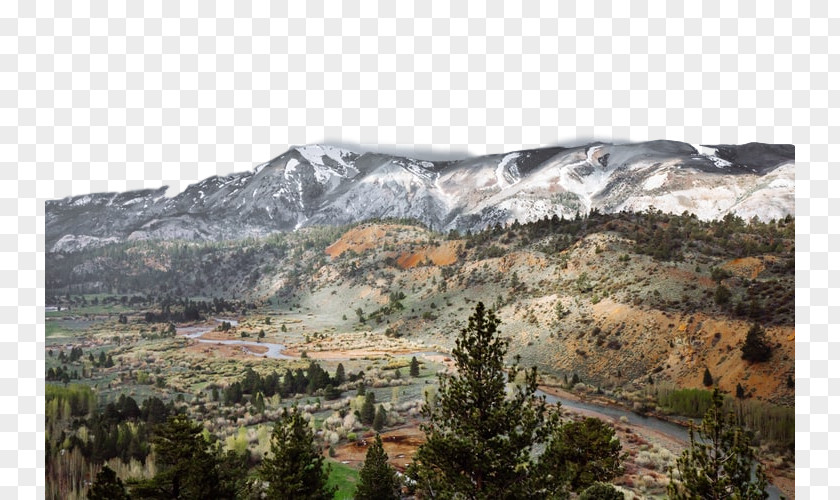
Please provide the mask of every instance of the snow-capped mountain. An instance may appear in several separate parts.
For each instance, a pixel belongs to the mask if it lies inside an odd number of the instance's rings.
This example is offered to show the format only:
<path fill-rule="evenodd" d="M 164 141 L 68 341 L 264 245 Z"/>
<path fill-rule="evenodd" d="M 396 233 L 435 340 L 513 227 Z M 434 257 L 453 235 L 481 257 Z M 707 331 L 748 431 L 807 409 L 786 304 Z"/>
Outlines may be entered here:
<path fill-rule="evenodd" d="M 324 145 L 297 146 L 251 171 L 206 179 L 169 198 L 165 189 L 93 194 L 46 202 L 46 242 L 48 251 L 71 251 L 90 246 L 125 240 L 152 239 L 234 239 L 317 225 L 339 225 L 375 218 L 397 217 L 419 219 L 437 230 L 477 230 L 499 223 L 524 222 L 554 215 L 570 217 L 596 209 L 602 212 L 655 208 L 674 213 L 691 212 L 706 220 L 733 213 L 745 218 L 774 219 L 794 212 L 794 146 L 758 144 L 694 146 L 670 140 L 620 145 L 597 143 L 571 148 L 553 147 L 441 162 L 425 161 L 377 153 L 359 153 Z"/>

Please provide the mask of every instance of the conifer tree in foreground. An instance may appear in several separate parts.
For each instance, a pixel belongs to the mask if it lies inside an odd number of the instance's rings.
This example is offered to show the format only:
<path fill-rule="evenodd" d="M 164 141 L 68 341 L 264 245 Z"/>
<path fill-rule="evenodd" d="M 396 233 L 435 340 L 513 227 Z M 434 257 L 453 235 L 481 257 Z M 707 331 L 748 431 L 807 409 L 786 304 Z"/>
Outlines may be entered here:
<path fill-rule="evenodd" d="M 261 478 L 268 483 L 267 498 L 272 499 L 331 499 L 337 487 L 326 487 L 330 467 L 324 468 L 324 458 L 313 439 L 313 431 L 296 407 L 291 410 L 284 409 L 281 419 L 276 423 L 272 434 L 270 451 L 263 459 L 259 473 Z"/>
<path fill-rule="evenodd" d="M 131 497 L 136 498 L 161 498 L 176 499 L 199 498 L 224 498 L 219 479 L 217 463 L 213 448 L 210 442 L 205 439 L 202 426 L 192 421 L 185 415 L 175 415 L 159 426 L 152 441 L 155 450 L 158 472 L 153 478 L 136 482 L 131 488 Z"/>
<path fill-rule="evenodd" d="M 416 356 L 413 356 L 410 363 L 410 368 L 409 373 L 411 377 L 418 377 L 420 372 L 419 371 L 419 364 L 417 360 Z"/>
<path fill-rule="evenodd" d="M 394 470 L 387 462 L 388 458 L 381 441 L 381 436 L 377 434 L 374 442 L 368 448 L 364 464 L 359 473 L 359 482 L 356 489 L 355 500 L 382 500 L 399 499 L 401 495 L 400 481 Z"/>
<path fill-rule="evenodd" d="M 492 310 L 486 310 L 480 301 L 466 328 L 462 329 L 456 341 L 453 355 L 457 368 L 457 374 L 440 376 L 439 398 L 427 402 L 422 411 L 429 421 L 423 427 L 427 441 L 418 449 L 410 473 L 418 491 L 424 498 L 529 498 L 545 496 L 532 452 L 550 436 L 558 421 L 556 411 L 548 414 L 544 398 L 536 398 L 536 369 L 525 371 L 515 365 L 508 370 L 503 363 L 509 342 L 498 335 L 497 328 L 500 322 Z M 522 381 L 506 395 L 507 380 Z"/>
<path fill-rule="evenodd" d="M 589 417 L 582 420 L 569 422 L 559 427 L 540 459 L 540 466 L 545 472 L 545 484 L 549 492 L 556 496 L 563 496 L 568 489 L 579 493 L 597 482 L 607 482 L 623 474 L 622 463 L 626 456 L 616 435 L 614 428 L 598 419 Z"/>
<path fill-rule="evenodd" d="M 123 483 L 112 469 L 106 464 L 97 475 L 95 480 L 88 495 L 89 500 L 128 500 L 129 498 Z"/>
<path fill-rule="evenodd" d="M 758 500 L 767 498 L 767 483 L 763 468 L 750 445 L 751 434 L 736 423 L 734 413 L 725 414 L 723 408 L 723 395 L 715 388 L 712 403 L 696 433 L 699 439 L 695 437 L 695 431 L 693 427 L 690 432 L 690 445 L 677 460 L 676 470 L 672 469 L 668 494 L 669 498 L 682 500 L 695 499 L 721 500 L 735 498 L 743 500 Z"/>

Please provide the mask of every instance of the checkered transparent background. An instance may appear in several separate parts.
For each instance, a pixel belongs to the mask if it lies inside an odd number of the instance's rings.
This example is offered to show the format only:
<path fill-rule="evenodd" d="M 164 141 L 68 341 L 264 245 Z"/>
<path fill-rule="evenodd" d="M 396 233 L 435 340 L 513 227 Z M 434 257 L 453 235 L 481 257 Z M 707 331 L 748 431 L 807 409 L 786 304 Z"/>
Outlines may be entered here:
<path fill-rule="evenodd" d="M 828 361 L 840 357 L 840 341 L 829 339 L 829 324 L 840 322 L 837 295 L 830 288 L 840 268 L 831 258 L 840 250 L 836 199 L 828 198 L 840 185 L 838 133 L 840 98 L 838 2 L 719 2 L 579 2 L 558 7 L 552 2 L 493 2 L 486 6 L 429 2 L 330 2 L 324 6 L 311 2 L 231 2 L 146 0 L 142 2 L 0 1 L 0 307 L 6 328 L 0 343 L 0 495 L 14 499 L 44 496 L 44 200 L 83 193 L 169 186 L 177 190 L 208 176 L 248 169 L 285 151 L 290 145 L 323 142 L 430 157 L 488 153 L 596 139 L 621 142 L 665 138 L 697 143 L 792 143 L 797 145 L 796 222 L 796 321 L 797 497 L 840 498 L 840 475 L 828 473 L 840 463 L 840 365 Z"/>

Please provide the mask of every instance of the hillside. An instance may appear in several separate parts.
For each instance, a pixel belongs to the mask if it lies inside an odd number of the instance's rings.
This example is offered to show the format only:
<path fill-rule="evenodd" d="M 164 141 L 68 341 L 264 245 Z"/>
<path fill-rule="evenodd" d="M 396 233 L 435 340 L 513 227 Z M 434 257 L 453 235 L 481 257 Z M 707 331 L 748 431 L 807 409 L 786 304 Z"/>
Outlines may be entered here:
<path fill-rule="evenodd" d="M 546 219 L 535 223 L 496 228 L 471 235 L 442 234 L 405 221 L 382 221 L 341 228 L 314 228 L 257 239 L 212 244 L 174 241 L 113 244 L 81 252 L 47 254 L 47 305 L 72 306 L 73 296 L 81 293 L 239 299 L 280 309 L 310 312 L 318 322 L 339 328 L 407 338 L 448 349 L 464 315 L 479 299 L 497 309 L 503 321 L 502 332 L 511 338 L 512 353 L 558 377 L 577 375 L 586 382 L 605 387 L 639 388 L 652 381 L 700 388 L 707 367 L 721 387 L 732 394 L 739 382 L 750 396 L 790 406 L 794 399 L 787 377 L 793 374 L 794 343 L 793 218 L 767 223 L 746 223 L 735 216 L 707 223 L 689 215 L 675 216 L 652 211 L 642 214 L 597 214 L 578 220 Z M 741 359 L 740 345 L 754 321 L 763 326 L 774 348 L 770 362 L 750 363 Z"/>

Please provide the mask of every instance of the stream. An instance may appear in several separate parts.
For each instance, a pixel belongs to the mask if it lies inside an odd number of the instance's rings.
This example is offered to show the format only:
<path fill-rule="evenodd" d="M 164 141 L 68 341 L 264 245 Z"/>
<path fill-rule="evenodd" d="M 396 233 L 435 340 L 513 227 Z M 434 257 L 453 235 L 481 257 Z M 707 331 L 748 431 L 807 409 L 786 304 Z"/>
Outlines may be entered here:
<path fill-rule="evenodd" d="M 277 359 L 296 359 L 293 357 L 281 353 L 287 348 L 283 344 L 237 340 L 212 340 L 199 338 L 204 334 L 214 331 L 214 328 L 202 327 L 188 327 L 176 329 L 178 333 L 188 338 L 194 339 L 201 343 L 220 345 L 236 345 L 245 347 L 246 352 L 255 356 L 272 358 Z M 237 326 L 239 322 L 233 319 L 216 318 L 215 321 L 220 324 L 224 321 L 228 322 L 233 326 Z M 247 347 L 263 347 L 269 350 L 264 353 L 260 353 L 252 351 Z"/>

